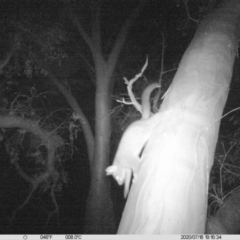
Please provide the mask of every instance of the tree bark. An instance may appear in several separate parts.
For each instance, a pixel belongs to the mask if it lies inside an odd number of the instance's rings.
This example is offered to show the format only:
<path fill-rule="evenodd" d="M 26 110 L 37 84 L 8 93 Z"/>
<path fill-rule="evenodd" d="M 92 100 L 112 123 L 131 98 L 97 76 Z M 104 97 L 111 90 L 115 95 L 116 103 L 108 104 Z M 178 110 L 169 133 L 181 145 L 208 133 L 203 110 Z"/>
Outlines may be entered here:
<path fill-rule="evenodd" d="M 159 123 L 154 130 L 148 143 L 143 152 L 137 180 L 132 186 L 118 230 L 118 234 L 185 234 L 204 233 L 206 218 L 209 175 L 213 162 L 216 143 L 218 135 L 221 116 L 227 99 L 234 61 L 237 51 L 239 26 L 240 0 L 230 0 L 224 2 L 203 20 L 182 59 L 176 74 L 159 112 Z"/>
<path fill-rule="evenodd" d="M 94 10 L 94 17 L 92 27 L 92 35 L 91 37 L 86 33 L 77 19 L 74 20 L 83 38 L 88 45 L 92 55 L 96 74 L 96 89 L 95 106 L 96 110 L 95 135 L 94 156 L 92 164 L 90 165 L 91 179 L 89 193 L 87 201 L 84 233 L 99 234 L 116 233 L 116 228 L 112 202 L 110 192 L 110 182 L 106 175 L 105 169 L 110 165 L 109 160 L 110 132 L 110 121 L 111 99 L 114 83 L 112 77 L 118 58 L 126 39 L 131 26 L 138 15 L 144 4 L 145 0 L 140 0 L 140 2 L 130 15 L 123 25 L 117 36 L 112 49 L 106 61 L 105 60 L 101 44 L 101 24 L 100 26 L 101 1 L 97 1 Z"/>

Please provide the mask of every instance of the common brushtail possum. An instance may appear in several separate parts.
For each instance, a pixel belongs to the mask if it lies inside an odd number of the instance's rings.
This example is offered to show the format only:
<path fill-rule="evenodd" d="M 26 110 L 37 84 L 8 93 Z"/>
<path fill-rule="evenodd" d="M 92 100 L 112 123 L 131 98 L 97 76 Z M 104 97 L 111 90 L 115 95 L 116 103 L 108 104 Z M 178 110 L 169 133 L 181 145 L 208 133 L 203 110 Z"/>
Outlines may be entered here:
<path fill-rule="evenodd" d="M 127 128 L 122 137 L 119 145 L 114 159 L 113 164 L 106 169 L 106 175 L 112 175 L 118 183 L 120 185 L 124 184 L 124 197 L 126 198 L 129 191 L 132 174 L 133 172 L 133 183 L 137 177 L 137 173 L 140 161 L 140 155 L 144 147 L 149 139 L 153 129 L 159 121 L 157 116 L 152 116 L 150 100 L 150 96 L 152 91 L 156 88 L 161 87 L 156 83 L 151 84 L 143 91 L 141 99 L 142 99 L 142 116 L 140 120 L 134 122 Z"/>

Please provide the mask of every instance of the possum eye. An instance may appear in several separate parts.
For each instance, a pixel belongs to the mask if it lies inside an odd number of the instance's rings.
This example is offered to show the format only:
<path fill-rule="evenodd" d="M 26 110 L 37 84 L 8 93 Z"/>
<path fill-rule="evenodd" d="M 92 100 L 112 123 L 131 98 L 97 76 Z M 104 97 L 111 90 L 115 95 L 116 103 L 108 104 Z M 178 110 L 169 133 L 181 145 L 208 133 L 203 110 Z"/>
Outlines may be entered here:
<path fill-rule="evenodd" d="M 115 175 L 115 178 L 119 185 L 122 185 L 124 181 L 124 175 L 125 177 L 124 171 L 121 171 L 121 173 L 117 173 L 119 174 Z"/>

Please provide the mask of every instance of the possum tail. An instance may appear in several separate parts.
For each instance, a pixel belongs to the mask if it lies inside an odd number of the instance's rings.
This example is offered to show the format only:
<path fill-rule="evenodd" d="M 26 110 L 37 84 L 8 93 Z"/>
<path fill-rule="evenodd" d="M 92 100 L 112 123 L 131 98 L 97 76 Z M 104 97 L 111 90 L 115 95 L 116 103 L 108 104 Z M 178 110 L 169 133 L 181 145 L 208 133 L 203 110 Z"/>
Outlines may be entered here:
<path fill-rule="evenodd" d="M 155 88 L 159 88 L 161 86 L 157 83 L 153 83 L 151 84 L 145 88 L 145 89 L 142 94 L 142 119 L 148 119 L 151 115 L 151 110 L 150 97 L 152 92 Z"/>

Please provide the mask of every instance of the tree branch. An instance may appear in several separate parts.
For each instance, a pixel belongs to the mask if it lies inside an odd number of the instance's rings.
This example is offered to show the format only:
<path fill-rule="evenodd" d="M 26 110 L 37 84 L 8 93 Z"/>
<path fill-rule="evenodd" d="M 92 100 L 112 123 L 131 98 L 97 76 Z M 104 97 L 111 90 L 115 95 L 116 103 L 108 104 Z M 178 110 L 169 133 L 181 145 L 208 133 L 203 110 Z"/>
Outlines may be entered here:
<path fill-rule="evenodd" d="M 94 44 L 97 51 L 102 54 L 101 39 L 101 27 L 100 23 L 101 5 L 101 0 L 96 0 L 98 1 L 93 1 L 93 2 L 95 5 L 93 9 L 93 16 L 92 33 L 92 40 Z"/>
<path fill-rule="evenodd" d="M 15 50 L 15 49 L 17 38 L 16 34 L 15 37 L 13 45 L 11 50 L 9 54 L 8 52 L 6 59 L 0 63 L 0 73 L 1 73 L 3 68 L 8 64 L 11 58 L 12 57 Z"/>
<path fill-rule="evenodd" d="M 127 35 L 131 26 L 138 16 L 144 5 L 146 0 L 140 0 L 140 1 L 139 5 L 135 8 L 129 18 L 126 20 L 117 36 L 114 46 L 109 56 L 107 61 L 108 71 L 108 75 L 111 75 L 115 67 L 119 55 L 123 45 L 124 44 L 127 37 Z M 109 81 L 111 80 L 110 78 Z"/>
<path fill-rule="evenodd" d="M 50 79 L 63 95 L 66 99 L 68 103 L 76 114 L 77 118 L 77 120 L 78 118 L 83 129 L 84 134 L 87 144 L 88 151 L 88 155 L 90 160 L 90 164 L 92 164 L 93 159 L 94 147 L 94 137 L 89 123 L 86 117 L 79 106 L 78 102 L 76 100 L 72 95 L 58 79 L 54 76 L 50 70 L 46 70 L 48 71 L 48 75 Z"/>
<path fill-rule="evenodd" d="M 117 100 L 117 102 L 123 103 L 128 105 L 132 104 L 141 114 L 142 112 L 142 105 L 138 103 L 138 102 L 135 97 L 132 91 L 132 87 L 133 83 L 139 79 L 143 74 L 148 65 L 148 56 L 146 60 L 146 61 L 140 73 L 136 74 L 135 77 L 128 81 L 126 77 L 123 78 L 125 83 L 127 86 L 128 94 L 130 98 L 131 102 L 127 102 L 123 99 L 124 100 Z"/>

